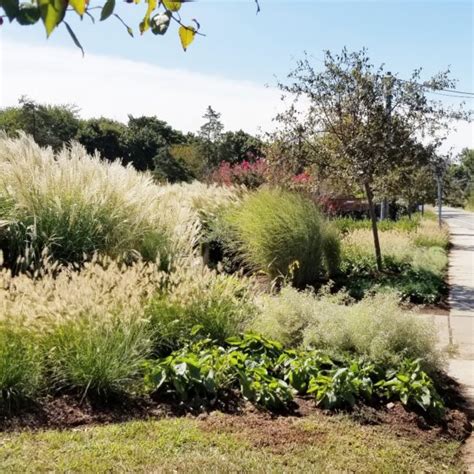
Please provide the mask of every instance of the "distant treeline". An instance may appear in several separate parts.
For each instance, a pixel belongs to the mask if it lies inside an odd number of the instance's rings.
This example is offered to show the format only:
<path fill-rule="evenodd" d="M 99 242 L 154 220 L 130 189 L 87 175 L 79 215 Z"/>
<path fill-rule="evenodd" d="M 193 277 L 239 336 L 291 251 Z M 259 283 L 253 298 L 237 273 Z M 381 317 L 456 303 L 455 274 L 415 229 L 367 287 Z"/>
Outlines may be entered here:
<path fill-rule="evenodd" d="M 221 162 L 235 164 L 247 160 L 251 161 L 263 155 L 263 145 L 261 140 L 243 131 L 225 131 L 220 119 L 220 114 L 209 107 L 203 117 L 203 123 L 198 133 L 183 133 L 155 116 L 128 117 L 128 124 L 102 117 L 84 120 L 79 117 L 79 109 L 73 105 L 49 105 L 41 104 L 22 96 L 17 107 L 4 108 L 0 110 L 0 129 L 12 136 L 21 130 L 32 136 L 40 146 L 50 146 L 56 151 L 72 141 L 78 141 L 91 153 L 98 152 L 106 160 L 120 160 L 125 164 L 130 164 L 140 171 L 148 170 L 154 173 L 157 179 L 172 182 L 206 179 Z"/>

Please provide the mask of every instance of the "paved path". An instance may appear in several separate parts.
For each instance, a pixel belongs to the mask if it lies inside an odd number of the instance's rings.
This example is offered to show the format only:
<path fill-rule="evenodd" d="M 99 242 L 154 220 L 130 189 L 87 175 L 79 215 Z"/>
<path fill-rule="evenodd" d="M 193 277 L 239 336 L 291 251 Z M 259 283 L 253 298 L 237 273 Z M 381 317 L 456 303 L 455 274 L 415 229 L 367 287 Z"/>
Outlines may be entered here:
<path fill-rule="evenodd" d="M 474 213 L 451 208 L 444 208 L 442 215 L 443 219 L 449 226 L 451 237 L 452 247 L 449 260 L 450 308 L 449 316 L 437 317 L 436 321 L 439 327 L 443 345 L 454 346 L 457 350 L 456 357 L 449 361 L 449 368 L 448 372 L 462 384 L 466 395 L 469 400 L 472 411 L 472 415 L 474 419 Z M 471 436 L 466 444 L 465 460 L 470 472 L 474 473 L 474 436 Z"/>

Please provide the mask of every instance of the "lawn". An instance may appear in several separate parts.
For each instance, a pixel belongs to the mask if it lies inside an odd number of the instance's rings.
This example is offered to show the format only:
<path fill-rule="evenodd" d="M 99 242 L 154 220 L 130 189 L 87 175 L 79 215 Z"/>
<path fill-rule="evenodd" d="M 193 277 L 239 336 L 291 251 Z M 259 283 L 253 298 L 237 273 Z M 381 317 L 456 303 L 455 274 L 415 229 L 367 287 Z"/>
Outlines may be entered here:
<path fill-rule="evenodd" d="M 86 473 L 123 472 L 321 472 L 337 471 L 371 472 L 463 472 L 458 453 L 460 442 L 432 439 L 411 435 L 402 436 L 386 426 L 364 426 L 344 416 L 312 415 L 303 419 L 292 417 L 265 420 L 256 417 L 254 425 L 234 416 L 215 413 L 207 417 L 195 419 L 188 418 L 166 419 L 155 421 L 138 421 L 100 426 L 87 426 L 65 431 L 51 430 L 34 432 L 6 433 L 0 435 L 0 471 L 5 472 L 82 472 Z"/>

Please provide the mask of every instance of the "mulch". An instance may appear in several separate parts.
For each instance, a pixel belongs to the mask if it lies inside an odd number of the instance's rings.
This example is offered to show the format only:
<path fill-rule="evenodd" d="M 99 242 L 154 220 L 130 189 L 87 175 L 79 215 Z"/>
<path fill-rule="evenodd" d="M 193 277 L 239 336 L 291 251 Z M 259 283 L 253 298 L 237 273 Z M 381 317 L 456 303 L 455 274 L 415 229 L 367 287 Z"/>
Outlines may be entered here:
<path fill-rule="evenodd" d="M 295 419 L 311 418 L 311 416 L 334 416 L 334 412 L 325 411 L 318 408 L 310 397 L 296 398 L 292 409 L 285 413 L 276 414 L 261 410 L 250 404 L 231 397 L 225 404 L 217 407 L 192 411 L 182 404 L 148 398 L 120 399 L 115 400 L 111 399 L 106 403 L 64 394 L 43 399 L 35 405 L 11 411 L 0 413 L 0 430 L 5 432 L 46 429 L 69 429 L 82 426 L 110 424 L 134 420 L 159 419 L 187 416 L 196 419 L 203 429 L 223 432 L 242 433 L 257 447 L 266 447 L 276 452 L 287 450 L 289 446 L 301 443 L 314 443 L 325 434 L 302 429 L 299 425 L 294 423 Z M 399 403 L 390 403 L 376 407 L 364 405 L 357 406 L 348 413 L 353 420 L 364 425 L 381 425 L 389 427 L 391 431 L 400 436 L 416 437 L 428 442 L 440 438 L 447 438 L 461 441 L 467 438 L 472 430 L 467 413 L 459 406 L 448 408 L 442 422 L 438 423 L 428 420 L 420 414 L 406 409 Z"/>

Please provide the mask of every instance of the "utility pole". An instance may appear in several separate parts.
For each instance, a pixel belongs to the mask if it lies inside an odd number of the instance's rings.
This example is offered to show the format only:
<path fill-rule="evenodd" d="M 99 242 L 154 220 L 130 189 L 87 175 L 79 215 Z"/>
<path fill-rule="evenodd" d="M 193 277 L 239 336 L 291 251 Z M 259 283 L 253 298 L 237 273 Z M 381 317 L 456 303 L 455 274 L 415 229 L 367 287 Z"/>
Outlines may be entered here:
<path fill-rule="evenodd" d="M 438 224 L 441 229 L 442 223 L 442 182 L 446 164 L 442 157 L 438 155 L 435 158 L 434 163 L 434 168 L 437 184 L 437 196 L 438 218 Z"/>
<path fill-rule="evenodd" d="M 439 226 L 441 229 L 442 223 L 442 176 L 440 171 L 441 170 L 437 171 L 437 185 L 438 205 L 438 220 Z"/>
<path fill-rule="evenodd" d="M 392 145 L 392 133 L 391 129 L 392 119 L 392 101 L 393 97 L 392 93 L 393 81 L 394 79 L 391 72 L 388 71 L 385 78 L 385 107 L 387 119 L 388 133 L 388 146 L 391 147 Z M 384 197 L 381 204 L 381 208 L 380 219 L 383 220 L 387 218 L 388 212 L 388 204 L 387 199 L 388 198 Z"/>

